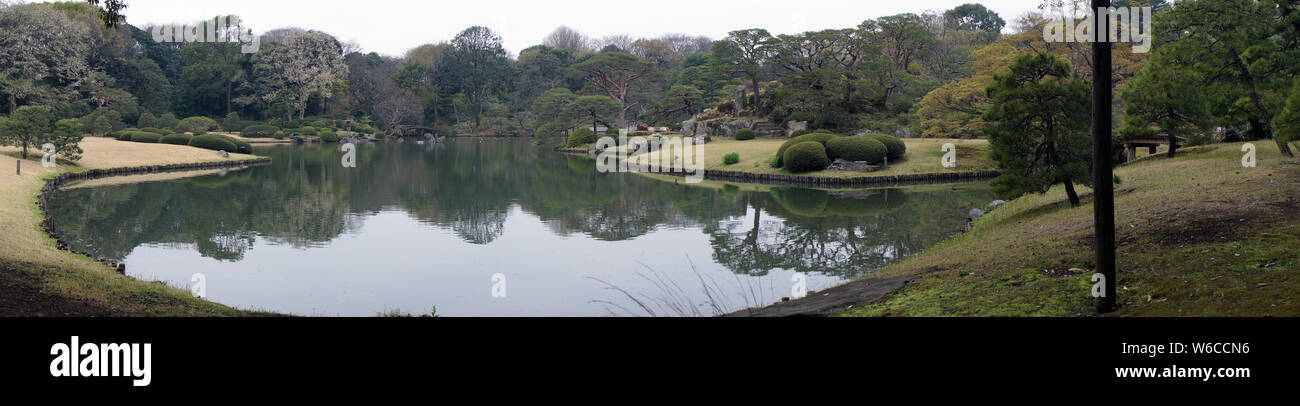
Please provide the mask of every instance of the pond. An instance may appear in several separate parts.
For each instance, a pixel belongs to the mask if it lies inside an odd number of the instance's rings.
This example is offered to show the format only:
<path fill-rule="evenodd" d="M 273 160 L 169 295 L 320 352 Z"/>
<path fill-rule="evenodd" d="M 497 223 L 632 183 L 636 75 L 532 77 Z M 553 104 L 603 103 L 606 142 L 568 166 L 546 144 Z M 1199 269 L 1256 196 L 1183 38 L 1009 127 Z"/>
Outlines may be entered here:
<path fill-rule="evenodd" d="M 953 236 L 963 228 L 968 211 L 995 198 L 985 182 L 845 190 L 827 190 L 705 182 L 699 186 L 634 174 L 599 174 L 592 159 L 558 153 L 519 139 L 457 139 L 442 143 L 386 143 L 357 146 L 355 167 L 344 167 L 340 145 L 264 147 L 255 152 L 274 158 L 272 164 L 189 178 L 141 183 L 71 185 L 55 195 L 49 208 L 62 237 L 76 249 L 127 264 L 128 275 L 187 288 L 200 284 L 207 299 L 241 308 L 324 316 L 371 316 L 388 311 L 453 316 L 706 316 L 774 303 L 804 287 L 816 291 L 855 279 Z"/>

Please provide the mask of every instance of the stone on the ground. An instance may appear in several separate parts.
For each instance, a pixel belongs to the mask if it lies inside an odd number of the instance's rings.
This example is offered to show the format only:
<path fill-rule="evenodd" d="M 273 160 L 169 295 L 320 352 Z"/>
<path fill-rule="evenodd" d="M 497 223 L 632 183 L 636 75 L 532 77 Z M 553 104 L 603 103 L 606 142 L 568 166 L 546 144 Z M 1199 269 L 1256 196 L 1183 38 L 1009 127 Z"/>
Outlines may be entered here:
<path fill-rule="evenodd" d="M 794 133 L 798 131 L 807 130 L 808 128 L 808 121 L 791 121 L 787 123 L 787 129 L 786 136 L 789 137 L 793 136 Z"/>
<path fill-rule="evenodd" d="M 989 210 L 991 211 L 1003 206 L 1004 206 L 1007 202 L 1003 200 L 995 200 L 989 204 Z"/>
<path fill-rule="evenodd" d="M 985 215 L 987 213 L 986 212 L 980 209 L 971 209 L 969 213 L 969 216 L 972 220 L 977 219 Z"/>
<path fill-rule="evenodd" d="M 869 172 L 873 171 L 877 168 L 864 161 L 849 161 L 841 159 L 836 159 L 828 168 L 828 170 L 864 172 Z"/>

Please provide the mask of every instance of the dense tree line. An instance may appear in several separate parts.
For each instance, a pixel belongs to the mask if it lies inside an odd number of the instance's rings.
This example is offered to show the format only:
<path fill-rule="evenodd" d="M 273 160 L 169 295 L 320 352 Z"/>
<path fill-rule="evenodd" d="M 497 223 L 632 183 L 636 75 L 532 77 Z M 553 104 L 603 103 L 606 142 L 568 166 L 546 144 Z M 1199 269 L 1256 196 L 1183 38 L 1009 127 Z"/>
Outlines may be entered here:
<path fill-rule="evenodd" d="M 104 117 L 114 130 L 139 125 L 139 121 L 205 116 L 239 128 L 260 120 L 294 128 L 307 118 L 354 119 L 392 131 L 403 125 L 426 127 L 433 131 L 505 135 L 551 135 L 592 122 L 614 126 L 641 124 L 672 126 L 708 108 L 720 108 L 729 113 L 768 116 L 777 121 L 808 120 L 822 127 L 847 128 L 862 125 L 859 116 L 880 113 L 892 118 L 905 114 L 922 95 L 946 81 L 968 75 L 970 48 L 993 41 L 1005 23 L 993 12 L 973 3 L 949 11 L 882 17 L 851 28 L 775 36 L 762 29 L 739 30 L 719 41 L 676 33 L 650 39 L 616 35 L 595 39 L 563 26 L 517 55 L 508 55 L 499 36 L 486 27 L 472 26 L 447 41 L 419 46 L 398 57 L 366 53 L 323 32 L 298 29 L 274 29 L 263 34 L 261 51 L 245 55 L 236 43 L 154 42 L 149 26 L 137 27 L 119 18 L 122 2 L 108 2 L 105 9 L 84 1 L 49 4 L 2 6 L 0 17 L 6 48 L 16 50 L 0 57 L 0 95 L 7 101 L 0 108 L 7 115 L 23 105 L 46 106 L 58 119 Z M 36 37 L 43 47 L 21 47 L 16 40 Z M 64 30 L 41 30 L 50 26 L 70 27 Z"/>

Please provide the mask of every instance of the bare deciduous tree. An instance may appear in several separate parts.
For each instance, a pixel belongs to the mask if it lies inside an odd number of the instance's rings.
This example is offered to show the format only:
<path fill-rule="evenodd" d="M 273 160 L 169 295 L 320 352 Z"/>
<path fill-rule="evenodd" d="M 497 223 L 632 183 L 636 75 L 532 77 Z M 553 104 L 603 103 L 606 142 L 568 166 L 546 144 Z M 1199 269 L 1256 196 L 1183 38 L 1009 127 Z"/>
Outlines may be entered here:
<path fill-rule="evenodd" d="M 542 44 L 553 48 L 565 50 L 569 52 L 573 55 L 577 55 L 582 52 L 588 50 L 591 44 L 590 39 L 585 35 L 567 26 L 560 26 L 552 32 L 543 40 Z"/>

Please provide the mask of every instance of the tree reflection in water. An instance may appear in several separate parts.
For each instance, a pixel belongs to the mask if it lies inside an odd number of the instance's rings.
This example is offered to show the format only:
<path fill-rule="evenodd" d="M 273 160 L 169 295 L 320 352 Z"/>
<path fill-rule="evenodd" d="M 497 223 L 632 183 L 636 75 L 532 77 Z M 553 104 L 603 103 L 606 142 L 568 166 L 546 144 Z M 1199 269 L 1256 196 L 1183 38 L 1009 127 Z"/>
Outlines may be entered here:
<path fill-rule="evenodd" d="M 358 168 L 342 168 L 338 146 L 274 147 L 260 151 L 274 158 L 271 165 L 173 181 L 67 189 L 58 193 L 50 207 L 62 236 L 73 245 L 98 256 L 120 260 L 141 245 L 193 246 L 203 256 L 225 261 L 240 261 L 258 239 L 303 249 L 322 246 L 342 235 L 359 232 L 368 216 L 398 209 L 422 224 L 451 230 L 467 244 L 485 246 L 502 237 L 514 208 L 540 219 L 557 236 L 585 235 L 601 241 L 629 243 L 658 229 L 699 229 L 708 236 L 715 262 L 740 275 L 764 275 L 776 269 L 821 273 L 847 279 L 860 276 L 936 243 L 961 229 L 967 209 L 982 206 L 993 197 L 984 185 L 938 185 L 838 191 L 777 187 L 764 191 L 741 191 L 733 185 L 718 189 L 677 184 L 630 175 L 598 174 L 591 159 L 555 153 L 522 140 L 462 140 L 439 144 L 367 144 L 357 149 Z"/>

